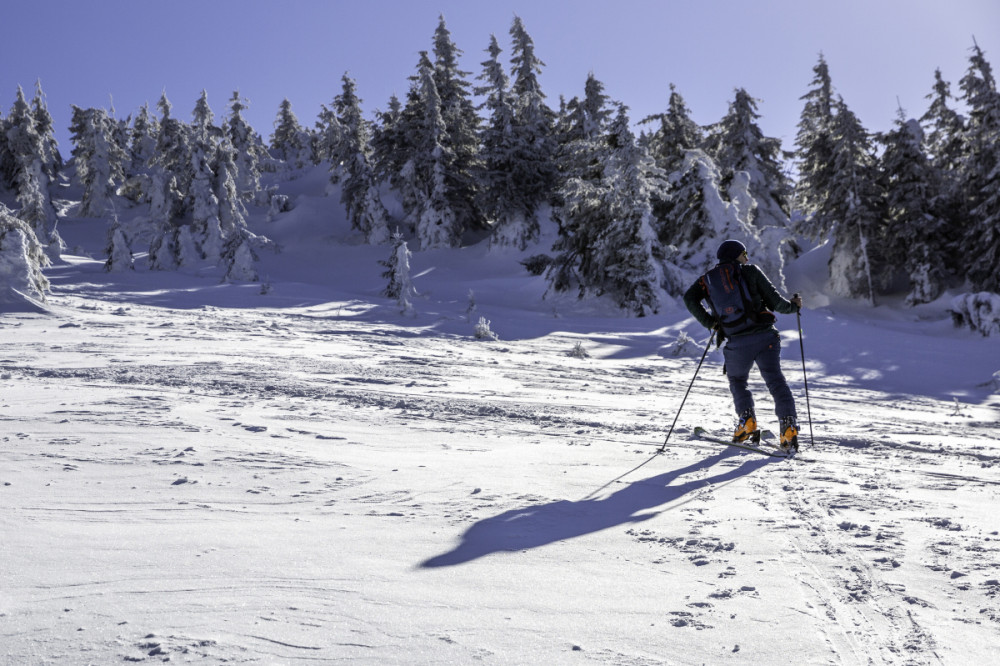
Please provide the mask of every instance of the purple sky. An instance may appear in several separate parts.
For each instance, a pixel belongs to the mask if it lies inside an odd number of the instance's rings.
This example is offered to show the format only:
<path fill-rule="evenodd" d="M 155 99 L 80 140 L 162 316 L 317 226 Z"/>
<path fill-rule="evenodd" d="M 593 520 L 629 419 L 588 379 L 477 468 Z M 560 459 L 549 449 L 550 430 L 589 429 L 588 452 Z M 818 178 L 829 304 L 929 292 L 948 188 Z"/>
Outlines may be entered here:
<path fill-rule="evenodd" d="M 113 108 L 123 118 L 148 101 L 152 108 L 165 90 L 176 116 L 188 120 L 202 89 L 207 90 L 212 109 L 221 119 L 234 89 L 251 102 L 246 117 L 268 141 L 280 102 L 287 96 L 302 125 L 312 126 L 321 107 L 338 95 L 345 70 L 356 80 L 367 116 L 386 105 L 391 94 L 404 98 L 421 50 L 428 50 L 441 13 L 458 47 L 464 51 L 462 67 L 477 77 L 490 34 L 496 34 L 509 70 L 509 28 L 515 14 L 521 17 L 546 67 L 540 80 L 551 105 L 581 94 L 589 71 L 605 84 L 607 94 L 630 107 L 633 121 L 666 109 L 670 83 L 676 84 L 697 122 L 707 124 L 722 118 L 737 86 L 758 98 L 762 130 L 791 149 L 802 104 L 820 51 L 829 65 L 835 89 L 870 131 L 891 127 L 899 101 L 911 117 L 923 114 L 937 67 L 957 94 L 974 37 L 1000 76 L 1000 3 L 996 0 L 842 0 L 820 3 L 807 0 L 493 0 L 367 0 L 49 0 L 43 3 L 7 2 L 3 9 L 5 33 L 0 42 L 0 110 L 7 115 L 19 84 L 30 97 L 39 78 L 56 124 L 61 151 L 68 157 L 70 105 Z"/>

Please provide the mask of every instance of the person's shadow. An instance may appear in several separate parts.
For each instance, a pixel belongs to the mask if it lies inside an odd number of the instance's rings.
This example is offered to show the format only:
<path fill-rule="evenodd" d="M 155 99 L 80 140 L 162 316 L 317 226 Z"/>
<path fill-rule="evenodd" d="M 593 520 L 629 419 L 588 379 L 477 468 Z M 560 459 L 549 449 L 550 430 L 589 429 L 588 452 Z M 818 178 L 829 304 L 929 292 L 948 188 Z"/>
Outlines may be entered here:
<path fill-rule="evenodd" d="M 643 522 L 660 514 L 651 510 L 677 500 L 692 492 L 710 485 L 727 482 L 752 473 L 776 460 L 769 457 L 755 457 L 728 471 L 711 476 L 671 485 L 677 479 L 691 473 L 707 469 L 724 459 L 738 454 L 734 449 L 727 449 L 704 460 L 686 467 L 636 481 L 603 499 L 563 500 L 518 508 L 475 522 L 462 536 L 460 543 L 452 550 L 427 560 L 419 565 L 424 568 L 451 566 L 465 563 L 493 553 L 525 550 L 592 533 L 619 525 Z"/>

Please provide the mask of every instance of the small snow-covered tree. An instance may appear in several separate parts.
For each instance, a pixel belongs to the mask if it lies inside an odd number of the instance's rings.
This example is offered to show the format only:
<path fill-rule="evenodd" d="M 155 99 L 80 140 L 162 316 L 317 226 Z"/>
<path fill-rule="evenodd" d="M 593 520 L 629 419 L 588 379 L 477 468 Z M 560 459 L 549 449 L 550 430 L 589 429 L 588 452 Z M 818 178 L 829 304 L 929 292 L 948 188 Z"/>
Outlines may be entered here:
<path fill-rule="evenodd" d="M 127 238 L 121 227 L 118 216 L 114 214 L 109 228 L 106 249 L 107 259 L 104 265 L 107 272 L 121 272 L 134 269 L 134 258 Z"/>
<path fill-rule="evenodd" d="M 270 147 L 272 155 L 292 168 L 300 169 L 312 162 L 311 135 L 300 124 L 292 109 L 291 102 L 286 98 L 281 103 L 278 114 L 274 123 L 274 131 L 271 137 Z"/>
<path fill-rule="evenodd" d="M 383 290 L 383 295 L 397 301 L 403 313 L 411 313 L 413 309 L 412 300 L 417 294 L 412 282 L 410 271 L 410 262 L 411 254 L 402 235 L 397 229 L 392 238 L 392 252 L 388 260 L 379 262 L 388 269 L 383 273 L 383 277 L 389 280 L 387 287 Z"/>
<path fill-rule="evenodd" d="M 248 102 L 235 90 L 228 104 L 230 112 L 225 121 L 222 130 L 234 151 L 235 183 L 240 198 L 250 201 L 256 200 L 261 188 L 261 162 L 267 155 L 261 138 L 253 129 L 242 115 L 243 111 L 248 108 Z"/>
<path fill-rule="evenodd" d="M 31 227 L 23 221 L 14 216 L 6 207 L 0 204 L 0 302 L 10 302 L 18 300 L 18 293 L 43 300 L 50 284 L 41 270 L 50 263 Z"/>
<path fill-rule="evenodd" d="M 223 254 L 223 260 L 227 268 L 225 281 L 238 281 L 255 282 L 259 280 L 256 264 L 258 257 L 254 249 L 255 236 L 248 231 L 244 226 L 236 230 L 228 241 Z"/>

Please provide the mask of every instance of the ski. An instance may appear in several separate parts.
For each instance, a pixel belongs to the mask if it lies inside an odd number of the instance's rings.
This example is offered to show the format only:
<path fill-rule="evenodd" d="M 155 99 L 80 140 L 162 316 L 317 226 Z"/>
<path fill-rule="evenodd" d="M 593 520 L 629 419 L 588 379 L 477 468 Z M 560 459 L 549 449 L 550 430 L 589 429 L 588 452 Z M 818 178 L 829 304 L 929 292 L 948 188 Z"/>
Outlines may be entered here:
<path fill-rule="evenodd" d="M 753 437 L 749 440 L 741 442 L 736 442 L 719 437 L 714 435 L 702 427 L 699 426 L 694 429 L 694 436 L 705 441 L 709 441 L 758 453 L 765 456 L 786 459 L 794 459 L 805 461 L 805 459 L 796 457 L 797 451 L 784 452 L 775 445 L 765 442 L 761 442 L 761 431 L 756 431 Z M 768 450 L 761 447 L 768 447 L 773 450 Z"/>

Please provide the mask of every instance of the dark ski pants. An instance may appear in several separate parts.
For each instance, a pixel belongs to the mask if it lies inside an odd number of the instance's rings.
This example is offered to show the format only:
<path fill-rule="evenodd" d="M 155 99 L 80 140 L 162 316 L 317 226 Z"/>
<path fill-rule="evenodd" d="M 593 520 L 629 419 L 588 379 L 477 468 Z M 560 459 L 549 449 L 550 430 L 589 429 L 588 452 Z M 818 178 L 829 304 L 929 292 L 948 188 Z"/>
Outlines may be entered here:
<path fill-rule="evenodd" d="M 730 338 L 723 350 L 727 374 L 737 416 L 754 407 L 754 399 L 748 388 L 749 374 L 755 362 L 774 402 L 775 412 L 779 420 L 786 416 L 796 416 L 794 398 L 780 367 L 780 338 L 776 329 L 770 329 L 760 332 Z"/>

